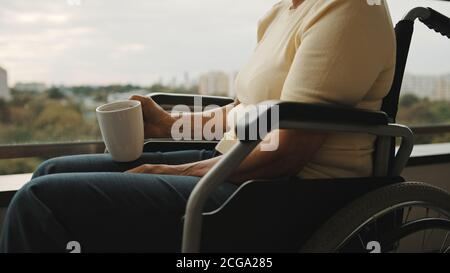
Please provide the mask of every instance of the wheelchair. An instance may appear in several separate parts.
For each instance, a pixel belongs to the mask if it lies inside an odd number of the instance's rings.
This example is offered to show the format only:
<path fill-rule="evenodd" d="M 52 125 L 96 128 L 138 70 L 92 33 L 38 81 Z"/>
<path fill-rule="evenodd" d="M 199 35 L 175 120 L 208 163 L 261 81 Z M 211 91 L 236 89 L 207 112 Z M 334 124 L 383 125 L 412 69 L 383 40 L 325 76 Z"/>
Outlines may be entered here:
<path fill-rule="evenodd" d="M 259 125 L 277 109 L 279 113 L 278 129 L 306 129 L 323 131 L 371 134 L 377 136 L 373 156 L 373 173 L 371 177 L 327 179 L 303 179 L 288 177 L 271 180 L 253 180 L 242 184 L 230 198 L 219 208 L 205 213 L 203 206 L 210 193 L 215 190 L 260 142 L 264 135 L 259 135 L 257 140 L 241 137 L 236 145 L 197 184 L 188 201 L 185 215 L 182 220 L 184 225 L 182 247 L 183 253 L 210 252 L 371 252 L 403 252 L 407 251 L 449 253 L 450 249 L 450 195 L 446 191 L 424 183 L 406 181 L 400 176 L 411 154 L 414 143 L 413 133 L 407 126 L 396 124 L 399 96 L 416 19 L 450 39 L 450 19 L 430 8 L 419 7 L 410 11 L 395 27 L 397 43 L 397 63 L 394 81 L 390 91 L 383 101 L 381 111 L 370 111 L 344 107 L 278 101 L 262 102 L 268 108 L 259 115 L 240 120 L 236 127 L 236 131 L 248 132 Z M 201 99 L 203 104 L 222 106 L 233 102 L 231 98 L 220 97 L 155 93 L 148 95 L 165 109 L 181 104 L 193 106 L 195 100 Z M 144 152 L 196 149 L 214 149 L 215 141 L 176 141 L 155 139 L 145 143 Z M 395 148 L 398 137 L 401 141 L 399 148 Z"/>

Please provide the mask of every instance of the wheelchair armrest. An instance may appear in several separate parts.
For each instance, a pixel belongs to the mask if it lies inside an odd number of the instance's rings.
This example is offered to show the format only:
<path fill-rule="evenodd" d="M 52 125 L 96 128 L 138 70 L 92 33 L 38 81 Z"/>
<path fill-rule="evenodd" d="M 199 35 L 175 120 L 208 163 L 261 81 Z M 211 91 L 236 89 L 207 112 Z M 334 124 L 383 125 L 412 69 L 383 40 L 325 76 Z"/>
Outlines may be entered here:
<path fill-rule="evenodd" d="M 389 119 L 386 113 L 381 111 L 373 111 L 348 107 L 325 104 L 311 104 L 294 102 L 278 101 L 267 101 L 255 106 L 256 114 L 250 114 L 245 118 L 238 121 L 236 128 L 237 135 L 244 141 L 250 139 L 245 139 L 253 134 L 248 133 L 257 128 L 258 134 L 265 133 L 258 129 L 262 126 L 267 129 L 267 133 L 274 129 L 283 127 L 283 124 L 299 122 L 304 123 L 344 125 L 349 126 L 373 126 L 388 125 Z M 257 135 L 261 139 L 265 135 Z M 327 130 L 324 125 L 324 130 Z"/>
<path fill-rule="evenodd" d="M 160 93 L 152 93 L 147 96 L 152 98 L 154 101 L 160 105 L 165 106 L 185 105 L 190 106 L 196 106 L 198 105 L 202 107 L 209 105 L 216 105 L 220 107 L 235 102 L 232 98 L 227 97 L 211 96 L 198 95 L 188 94 L 182 94 Z"/>

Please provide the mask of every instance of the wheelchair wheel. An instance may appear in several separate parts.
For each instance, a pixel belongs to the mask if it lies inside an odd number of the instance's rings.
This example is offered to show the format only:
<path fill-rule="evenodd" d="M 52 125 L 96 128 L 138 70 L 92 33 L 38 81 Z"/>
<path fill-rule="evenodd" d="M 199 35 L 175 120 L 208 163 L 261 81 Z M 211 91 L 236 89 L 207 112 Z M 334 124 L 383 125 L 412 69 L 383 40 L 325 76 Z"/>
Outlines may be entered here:
<path fill-rule="evenodd" d="M 388 186 L 371 192 L 355 201 L 337 213 L 318 230 L 307 242 L 302 248 L 301 252 L 363 252 L 367 253 L 388 252 L 417 252 L 450 253 L 450 196 L 446 191 L 427 184 L 416 182 L 406 182 Z"/>

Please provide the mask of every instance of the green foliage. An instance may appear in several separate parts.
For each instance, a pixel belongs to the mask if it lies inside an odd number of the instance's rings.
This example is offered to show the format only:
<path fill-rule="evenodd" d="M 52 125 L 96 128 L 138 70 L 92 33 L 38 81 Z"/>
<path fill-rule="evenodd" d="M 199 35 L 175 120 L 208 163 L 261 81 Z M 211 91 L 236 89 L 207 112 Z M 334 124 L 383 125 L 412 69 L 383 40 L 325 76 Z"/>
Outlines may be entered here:
<path fill-rule="evenodd" d="M 25 105 L 26 103 L 36 99 L 36 94 L 32 92 L 22 91 L 18 91 L 14 89 L 11 89 L 12 100 L 13 101 L 9 104 L 17 106 L 21 105 Z"/>
<path fill-rule="evenodd" d="M 403 103 L 400 105 L 402 105 L 399 109 L 398 118 L 398 122 L 413 126 L 422 125 L 427 125 L 446 124 L 450 123 L 450 102 L 446 101 L 430 101 L 426 99 L 419 100 L 414 103 L 410 103 L 416 99 L 410 99 L 413 97 L 409 97 L 405 100 L 402 98 Z"/>
<path fill-rule="evenodd" d="M 181 87 L 172 88 L 159 84 L 155 84 L 150 87 L 145 89 L 150 93 L 162 92 L 165 93 L 176 93 L 193 94 L 197 94 L 198 92 L 198 86 L 193 86 L 189 88 L 184 87 L 180 86 Z"/>
<path fill-rule="evenodd" d="M 413 94 L 407 94 L 401 97 L 399 102 L 399 106 L 403 108 L 406 107 L 406 108 L 418 103 L 420 100 L 420 98 Z"/>
<path fill-rule="evenodd" d="M 444 124 L 450 124 L 450 101 L 431 101 L 426 98 L 421 99 L 413 95 L 406 95 L 401 98 L 399 111 L 397 119 L 399 123 L 411 126 L 426 126 Z M 443 134 L 441 135 L 424 135 L 416 136 L 415 143 L 418 144 L 424 144 L 435 143 L 450 142 L 450 134 Z"/>
<path fill-rule="evenodd" d="M 100 104 L 106 101 L 108 95 L 112 93 L 121 93 L 139 89 L 145 89 L 149 92 L 164 92 L 197 93 L 195 87 L 189 89 L 181 88 L 174 89 L 161 85 L 154 85 L 148 88 L 144 88 L 132 85 L 112 85 L 100 87 L 80 86 L 68 88 L 53 87 L 41 93 L 19 91 L 12 89 L 12 100 L 8 102 L 0 100 L 0 145 L 5 144 L 84 141 L 102 139 L 98 126 L 94 110 L 86 108 L 83 102 L 86 99 L 94 100 Z M 32 172 L 42 160 L 34 158 L 29 159 L 0 160 L 0 175 Z"/>
<path fill-rule="evenodd" d="M 95 130 L 95 124 L 84 119 L 83 115 L 76 106 L 69 103 L 62 104 L 56 101 L 50 101 L 52 100 L 46 102 L 44 108 L 40 111 L 36 111 L 36 117 L 30 125 L 30 129 L 33 133 L 31 141 L 45 142 L 64 141 L 87 139 L 96 139 L 100 137 L 97 130 Z"/>
<path fill-rule="evenodd" d="M 149 93 L 154 92 L 163 92 L 196 93 L 196 87 L 188 89 L 182 88 L 171 88 L 161 85 L 156 84 L 148 88 L 143 88 L 129 84 L 127 85 L 113 85 L 97 87 L 87 86 L 79 86 L 62 89 L 58 87 L 52 87 L 44 92 L 40 93 L 19 91 L 11 89 L 13 98 L 11 102 L 0 101 L 0 128 L 2 129 L 0 135 L 0 143 L 8 144 L 15 143 L 44 142 L 51 142 L 100 139 L 100 134 L 95 116 L 92 109 L 84 109 L 83 100 L 88 98 L 92 99 L 100 104 L 106 101 L 108 95 L 112 93 L 119 93 L 128 92 L 138 89 L 146 89 Z"/>
<path fill-rule="evenodd" d="M 0 99 L 0 122 L 5 123 L 9 122 L 10 120 L 10 113 L 9 108 L 6 102 L 2 99 Z"/>
<path fill-rule="evenodd" d="M 0 160 L 0 175 L 18 174 L 31 173 L 35 170 L 38 165 L 43 161 L 43 159 L 35 158 L 26 158 L 22 159 L 16 159 L 4 160 Z"/>
<path fill-rule="evenodd" d="M 159 84 L 156 84 L 152 85 L 149 89 L 148 87 L 148 91 L 151 93 L 160 92 L 170 92 L 171 90 L 170 88 Z"/>
<path fill-rule="evenodd" d="M 166 86 L 156 84 L 146 88 L 130 85 L 114 85 L 98 87 L 80 86 L 62 89 L 57 87 L 53 87 L 43 93 L 24 92 L 11 89 L 13 98 L 10 102 L 0 101 L 0 144 L 77 141 L 101 139 L 100 133 L 93 109 L 86 109 L 83 103 L 84 99 L 91 99 L 100 103 L 106 101 L 108 94 L 127 92 L 137 89 L 144 89 L 151 93 L 157 92 L 184 93 L 197 93 L 197 87 L 187 88 L 170 88 Z M 404 95 L 400 101 L 400 108 L 398 116 L 398 122 L 412 126 L 423 125 L 450 124 L 450 101 L 432 101 L 412 95 Z M 6 174 L 32 172 L 41 159 L 31 158 L 33 159 L 0 160 L 0 175 Z M 450 134 L 443 135 L 418 136 L 415 143 L 450 142 Z"/>
<path fill-rule="evenodd" d="M 63 92 L 59 89 L 55 87 L 51 87 L 47 92 L 48 92 L 48 97 L 51 99 L 60 100 L 65 98 L 65 96 Z"/>

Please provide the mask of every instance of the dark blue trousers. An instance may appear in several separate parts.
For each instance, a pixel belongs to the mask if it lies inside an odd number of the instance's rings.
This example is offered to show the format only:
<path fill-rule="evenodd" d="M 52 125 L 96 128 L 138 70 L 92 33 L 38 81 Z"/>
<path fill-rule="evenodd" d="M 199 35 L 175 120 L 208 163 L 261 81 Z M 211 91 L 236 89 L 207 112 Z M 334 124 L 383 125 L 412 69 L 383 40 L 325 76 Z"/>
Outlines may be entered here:
<path fill-rule="evenodd" d="M 181 151 L 166 153 L 146 153 L 137 161 L 130 163 L 115 163 L 107 154 L 74 156 L 57 158 L 46 161 L 34 172 L 33 179 L 17 192 L 9 206 L 0 240 L 0 252 L 68 252 L 67 244 L 72 241 L 79 242 L 82 252 L 180 252 L 182 233 L 182 218 L 189 195 L 200 178 L 184 176 L 141 174 L 130 174 L 122 172 L 146 163 L 174 165 L 196 161 L 212 157 L 212 151 Z M 216 209 L 236 190 L 237 186 L 227 183 L 217 190 L 206 203 L 205 211 Z"/>

